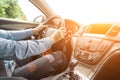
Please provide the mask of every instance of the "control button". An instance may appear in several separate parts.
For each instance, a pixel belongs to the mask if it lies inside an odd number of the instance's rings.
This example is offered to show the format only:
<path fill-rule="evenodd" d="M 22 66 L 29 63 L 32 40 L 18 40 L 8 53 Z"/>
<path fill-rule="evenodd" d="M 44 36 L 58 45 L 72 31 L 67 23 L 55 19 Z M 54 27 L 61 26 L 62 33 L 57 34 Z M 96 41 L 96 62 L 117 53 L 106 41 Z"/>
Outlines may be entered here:
<path fill-rule="evenodd" d="M 90 46 L 89 50 L 93 52 L 94 50 L 95 52 L 100 44 L 101 40 L 101 39 L 93 39 L 91 43 L 90 42 Z"/>
<path fill-rule="evenodd" d="M 85 51 L 82 51 L 80 55 L 82 59 L 83 59 L 87 60 L 89 55 L 89 53 Z"/>
<path fill-rule="evenodd" d="M 87 41 L 83 39 L 82 41 L 82 39 L 78 41 L 79 43 L 80 50 L 81 49 L 85 49 L 85 44 Z"/>
<path fill-rule="evenodd" d="M 81 56 L 84 56 L 85 52 L 84 54 L 84 51 L 82 51 Z"/>
<path fill-rule="evenodd" d="M 96 61 L 101 57 L 101 54 L 98 52 L 94 52 L 96 53 L 90 53 L 88 57 L 88 60 L 95 62 Z"/>
<path fill-rule="evenodd" d="M 98 49 L 98 51 L 102 52 L 103 51 L 107 48 L 107 45 L 105 43 L 101 43 Z"/>
<path fill-rule="evenodd" d="M 96 49 L 98 50 L 96 51 L 103 52 L 109 48 L 112 43 L 113 42 L 111 42 L 107 40 L 103 40 L 98 49 Z"/>
<path fill-rule="evenodd" d="M 81 48 L 79 49 L 85 50 L 89 48 L 90 46 L 91 39 L 82 37 L 80 38 L 78 38 L 77 41 L 76 45 L 79 47 Z"/>
<path fill-rule="evenodd" d="M 90 44 L 91 43 L 87 41 L 84 45 L 85 45 L 85 50 L 89 50 Z"/>

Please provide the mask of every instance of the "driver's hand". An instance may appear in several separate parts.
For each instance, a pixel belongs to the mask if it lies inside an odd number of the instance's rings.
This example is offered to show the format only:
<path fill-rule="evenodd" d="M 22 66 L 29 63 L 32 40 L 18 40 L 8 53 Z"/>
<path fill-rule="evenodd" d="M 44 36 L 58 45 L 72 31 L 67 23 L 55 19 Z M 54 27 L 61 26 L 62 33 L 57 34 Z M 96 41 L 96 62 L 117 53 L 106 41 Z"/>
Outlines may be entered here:
<path fill-rule="evenodd" d="M 62 27 L 58 29 L 50 36 L 50 38 L 53 43 L 53 44 L 59 41 L 64 38 L 66 34 L 66 30 L 65 27 Z"/>
<path fill-rule="evenodd" d="M 47 25 L 39 24 L 37 27 L 33 28 L 33 35 L 37 35 L 39 32 L 49 26 Z"/>

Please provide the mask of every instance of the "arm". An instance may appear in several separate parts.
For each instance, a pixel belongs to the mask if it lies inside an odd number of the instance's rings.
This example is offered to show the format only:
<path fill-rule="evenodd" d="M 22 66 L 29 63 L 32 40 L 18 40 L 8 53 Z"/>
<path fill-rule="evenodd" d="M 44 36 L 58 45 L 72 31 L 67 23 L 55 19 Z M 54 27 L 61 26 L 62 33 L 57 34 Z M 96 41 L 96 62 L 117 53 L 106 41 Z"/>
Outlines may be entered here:
<path fill-rule="evenodd" d="M 49 38 L 45 38 L 38 40 L 36 40 L 32 41 L 34 40 L 21 41 L 17 41 L 9 40 L 1 38 L 0 39 L 0 58 L 3 59 L 10 59 L 8 58 L 16 60 L 14 59 L 24 59 L 31 56 L 40 54 L 41 53 L 50 48 L 52 44 L 51 40 Z"/>
<path fill-rule="evenodd" d="M 10 31 L 4 30 L 0 30 L 0 37 L 3 38 L 11 40 L 20 40 L 25 39 L 33 35 L 35 35 L 45 28 L 46 27 L 48 26 L 46 25 L 39 24 L 38 26 L 32 29 L 18 30 Z"/>
<path fill-rule="evenodd" d="M 10 31 L 4 30 L 0 30 L 0 37 L 3 38 L 13 40 L 21 40 L 29 37 L 33 35 L 32 30 L 33 29 L 27 29 L 25 30 L 20 30 Z"/>
<path fill-rule="evenodd" d="M 57 30 L 49 37 L 38 40 L 34 40 L 18 41 L 10 40 L 2 38 L 0 38 L 0 59 L 8 59 L 8 58 L 16 60 L 14 59 L 24 59 L 31 56 L 37 55 L 43 52 L 51 47 L 51 45 L 59 41 L 64 38 L 65 32 L 64 28 L 62 28 Z"/>

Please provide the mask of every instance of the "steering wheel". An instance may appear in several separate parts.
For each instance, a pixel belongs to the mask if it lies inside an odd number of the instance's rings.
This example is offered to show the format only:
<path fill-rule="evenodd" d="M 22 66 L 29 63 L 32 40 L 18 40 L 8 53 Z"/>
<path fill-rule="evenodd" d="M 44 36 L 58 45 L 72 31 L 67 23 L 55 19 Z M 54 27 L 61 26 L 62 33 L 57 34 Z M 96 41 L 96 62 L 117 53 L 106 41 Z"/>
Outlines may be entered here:
<path fill-rule="evenodd" d="M 80 26 L 78 23 L 72 20 L 68 19 L 63 19 L 62 17 L 58 16 L 53 16 L 49 18 L 44 22 L 41 24 L 48 25 L 52 28 L 55 29 L 57 29 L 61 27 L 65 27 L 66 29 L 66 34 L 65 38 L 56 43 L 52 45 L 51 50 L 50 52 L 49 50 L 44 53 L 44 54 L 48 54 L 52 51 L 55 51 L 60 50 L 64 52 L 64 53 L 68 53 L 71 54 L 72 50 L 72 45 L 71 44 L 72 40 L 71 42 L 71 37 L 79 30 Z M 43 31 L 39 33 L 40 34 L 36 36 L 36 39 L 38 39 L 46 37 L 47 36 L 44 36 L 46 32 L 43 32 L 47 30 L 43 30 Z M 58 19 L 59 21 L 59 23 L 57 27 L 53 22 L 54 19 Z M 48 27 L 47 29 L 49 29 Z M 49 32 L 48 34 L 50 34 Z"/>
<path fill-rule="evenodd" d="M 64 19 L 61 17 L 56 15 L 51 17 L 44 21 L 44 22 L 42 22 L 43 25 L 48 25 L 49 27 L 46 28 L 44 29 L 41 32 L 40 31 L 38 35 L 35 36 L 35 39 L 40 39 L 40 38 L 48 37 L 48 36 L 45 36 L 46 33 L 48 30 L 53 29 L 55 31 L 57 29 L 61 27 L 65 27 L 65 22 Z M 51 32 L 49 33 L 49 36 Z M 55 24 L 57 22 L 57 24 Z M 55 22 L 55 21 L 57 21 Z"/>
<path fill-rule="evenodd" d="M 64 52 L 66 54 L 68 61 L 72 58 L 70 57 L 72 53 L 72 49 L 71 38 L 73 34 L 74 36 L 74 32 L 75 33 L 79 30 L 80 26 L 80 25 L 75 22 L 75 21 L 67 19 L 61 19 L 59 16 L 54 16 L 50 18 L 45 22 L 43 24 L 47 25 L 47 24 L 51 25 L 52 21 L 51 20 L 55 18 L 59 18 L 58 19 L 60 18 L 60 20 L 64 21 L 62 22 L 61 22 L 59 27 L 62 27 L 63 24 L 63 27 L 66 27 L 66 33 L 67 33 L 65 38 L 58 42 L 52 45 L 51 49 L 47 51 L 44 53 L 42 54 L 47 55 L 45 54 L 50 54 L 51 51 L 55 51 L 60 50 Z M 34 56 L 33 56 L 27 59 L 16 62 L 20 64 L 18 65 L 21 66 L 34 60 L 44 55 L 38 55 Z M 41 39 L 38 37 L 40 35 L 36 36 L 39 38 L 37 39 Z M 58 28 L 57 26 L 56 28 Z"/>

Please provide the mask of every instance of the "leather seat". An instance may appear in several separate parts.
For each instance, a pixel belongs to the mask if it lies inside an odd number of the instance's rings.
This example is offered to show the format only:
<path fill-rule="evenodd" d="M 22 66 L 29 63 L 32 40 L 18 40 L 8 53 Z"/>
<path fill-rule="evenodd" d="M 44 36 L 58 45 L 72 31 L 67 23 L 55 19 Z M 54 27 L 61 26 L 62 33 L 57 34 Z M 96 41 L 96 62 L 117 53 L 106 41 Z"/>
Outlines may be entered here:
<path fill-rule="evenodd" d="M 113 51 L 115 52 L 113 53 L 108 57 L 106 58 L 102 64 L 98 69 L 95 74 L 94 74 L 90 80 L 120 80 L 120 50 L 115 50 L 117 51 Z"/>

